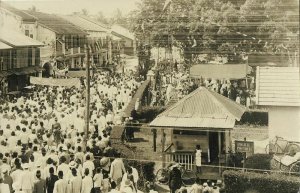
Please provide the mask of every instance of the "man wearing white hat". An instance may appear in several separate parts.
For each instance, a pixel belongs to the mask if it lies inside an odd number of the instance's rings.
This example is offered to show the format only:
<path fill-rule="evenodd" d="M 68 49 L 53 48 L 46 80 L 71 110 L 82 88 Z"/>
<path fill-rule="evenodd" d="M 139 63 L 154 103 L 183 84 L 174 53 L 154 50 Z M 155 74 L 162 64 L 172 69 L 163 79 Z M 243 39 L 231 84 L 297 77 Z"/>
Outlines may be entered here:
<path fill-rule="evenodd" d="M 22 166 L 24 170 L 22 171 L 21 176 L 21 187 L 22 191 L 24 191 L 26 193 L 32 193 L 32 191 L 34 183 L 33 176 L 31 172 L 29 170 L 29 165 L 28 163 L 24 163 L 26 164 L 22 164 L 24 165 Z"/>
<path fill-rule="evenodd" d="M 75 167 L 76 167 L 76 163 L 74 162 L 75 165 L 74 166 L 71 170 L 72 176 L 69 181 L 69 187 L 68 185 L 69 193 L 80 193 L 82 184 L 82 179 L 80 175 L 78 175 L 78 172 Z M 72 163 L 71 161 L 70 165 Z"/>

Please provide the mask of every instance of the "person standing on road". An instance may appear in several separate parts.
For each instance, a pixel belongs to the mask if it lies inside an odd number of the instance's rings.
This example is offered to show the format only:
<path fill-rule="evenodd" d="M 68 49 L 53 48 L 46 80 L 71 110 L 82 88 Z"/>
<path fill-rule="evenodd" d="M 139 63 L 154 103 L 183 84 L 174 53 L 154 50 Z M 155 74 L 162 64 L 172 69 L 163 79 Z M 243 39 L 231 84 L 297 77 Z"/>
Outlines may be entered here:
<path fill-rule="evenodd" d="M 202 162 L 201 164 L 202 160 L 201 161 L 202 154 L 202 150 L 200 145 L 196 145 L 195 161 L 196 163 L 197 173 L 201 174 L 202 172 L 202 167 L 201 169 Z"/>

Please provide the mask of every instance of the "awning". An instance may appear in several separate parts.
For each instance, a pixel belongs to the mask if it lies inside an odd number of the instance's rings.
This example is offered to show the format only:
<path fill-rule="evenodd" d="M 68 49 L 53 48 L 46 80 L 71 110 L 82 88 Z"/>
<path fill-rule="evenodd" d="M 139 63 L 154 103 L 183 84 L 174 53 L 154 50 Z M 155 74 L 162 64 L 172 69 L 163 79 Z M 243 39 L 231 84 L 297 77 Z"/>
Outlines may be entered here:
<path fill-rule="evenodd" d="M 190 68 L 190 77 L 195 78 L 202 78 L 221 79 L 241 79 L 245 78 L 250 70 L 250 67 L 246 64 L 202 64 L 198 65 L 195 65 Z"/>
<path fill-rule="evenodd" d="M 38 72 L 40 71 L 40 67 L 38 66 L 29 66 L 31 67 L 18 68 L 10 70 L 11 75 L 12 74 L 19 75 L 24 75 Z"/>
<path fill-rule="evenodd" d="M 30 83 L 33 84 L 41 85 L 52 86 L 57 86 L 72 87 L 74 86 L 78 88 L 80 87 L 80 80 L 78 78 L 62 79 L 45 78 L 37 77 L 32 77 L 31 75 L 30 79 Z"/>
<path fill-rule="evenodd" d="M 6 28 L 1 28 L 0 31 L 0 40 L 6 44 L 10 45 L 8 46 L 19 47 L 36 46 L 43 46 L 44 44 L 38 41 L 26 36 L 21 33 L 11 30 L 10 30 Z"/>
<path fill-rule="evenodd" d="M 0 50 L 7 49 L 11 49 L 12 47 L 0 41 Z"/>

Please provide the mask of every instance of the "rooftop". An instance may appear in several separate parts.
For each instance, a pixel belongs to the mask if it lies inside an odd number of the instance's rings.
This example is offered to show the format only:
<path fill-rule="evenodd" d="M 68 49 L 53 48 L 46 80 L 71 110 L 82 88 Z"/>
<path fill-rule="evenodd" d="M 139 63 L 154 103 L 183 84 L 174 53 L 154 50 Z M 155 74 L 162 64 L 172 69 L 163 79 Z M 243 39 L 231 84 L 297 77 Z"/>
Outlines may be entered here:
<path fill-rule="evenodd" d="M 25 36 L 25 35 L 15 31 L 4 28 L 0 28 L 0 41 L 10 46 L 15 47 L 20 47 L 37 46 L 41 46 L 44 44 L 27 36 Z"/>
<path fill-rule="evenodd" d="M 229 99 L 215 92 L 209 90 L 203 87 L 201 87 L 196 90 L 182 99 L 165 111 L 156 117 L 150 124 L 150 126 L 161 127 L 169 127 L 192 128 L 207 128 L 226 129 L 230 129 L 234 127 L 236 120 L 240 120 L 241 117 L 245 111 L 245 107 L 244 107 Z"/>
<path fill-rule="evenodd" d="M 108 32 L 108 28 L 106 28 L 100 25 L 95 23 L 96 22 L 91 22 L 91 21 L 81 16 L 77 15 L 60 15 L 60 17 L 79 27 L 83 30 L 87 31 L 102 32 Z"/>
<path fill-rule="evenodd" d="M 111 28 L 112 33 L 119 35 L 120 35 L 129 39 L 134 40 L 135 38 L 133 33 L 132 33 L 127 29 L 119 25 L 113 25 Z"/>
<path fill-rule="evenodd" d="M 38 19 L 33 16 L 28 14 L 21 10 L 17 9 L 12 6 L 8 5 L 10 4 L 5 3 L 2 1 L 0 1 L 0 8 L 2 8 L 15 14 L 21 17 L 23 21 L 29 21 L 33 22 L 37 20 Z"/>
<path fill-rule="evenodd" d="M 53 14 L 49 14 L 40 12 L 32 11 L 24 11 L 27 13 L 37 18 L 39 24 L 43 25 L 48 28 L 59 34 L 65 34 L 84 35 L 88 35 L 78 27 L 66 20 L 60 17 Z"/>

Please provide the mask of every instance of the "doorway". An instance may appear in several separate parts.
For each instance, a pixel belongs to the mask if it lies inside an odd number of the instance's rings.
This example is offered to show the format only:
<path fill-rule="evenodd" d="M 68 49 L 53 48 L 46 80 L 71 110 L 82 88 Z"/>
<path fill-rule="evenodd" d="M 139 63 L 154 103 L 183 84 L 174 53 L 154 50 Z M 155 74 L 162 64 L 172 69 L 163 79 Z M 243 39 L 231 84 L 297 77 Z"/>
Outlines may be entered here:
<path fill-rule="evenodd" d="M 219 145 L 218 136 L 218 132 L 209 132 L 209 147 L 210 159 L 210 163 L 217 164 L 219 160 L 218 158 L 219 154 Z"/>

